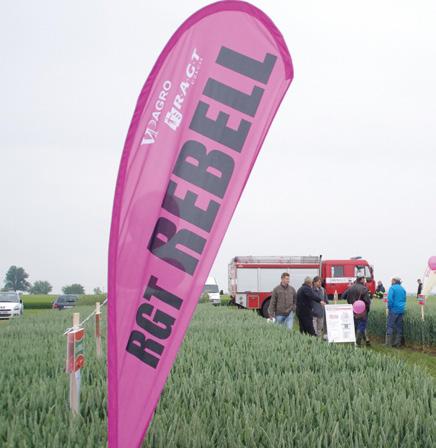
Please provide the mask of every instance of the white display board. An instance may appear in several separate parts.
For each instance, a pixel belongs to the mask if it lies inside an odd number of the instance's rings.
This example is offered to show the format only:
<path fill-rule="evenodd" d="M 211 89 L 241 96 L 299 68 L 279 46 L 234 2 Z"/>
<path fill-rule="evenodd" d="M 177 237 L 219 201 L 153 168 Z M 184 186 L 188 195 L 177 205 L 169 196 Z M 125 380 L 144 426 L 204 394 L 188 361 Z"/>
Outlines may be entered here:
<path fill-rule="evenodd" d="M 339 304 L 335 305 L 325 305 L 328 342 L 338 343 L 349 342 L 355 343 L 356 341 L 354 322 L 353 311 L 352 305 L 344 304 Z"/>

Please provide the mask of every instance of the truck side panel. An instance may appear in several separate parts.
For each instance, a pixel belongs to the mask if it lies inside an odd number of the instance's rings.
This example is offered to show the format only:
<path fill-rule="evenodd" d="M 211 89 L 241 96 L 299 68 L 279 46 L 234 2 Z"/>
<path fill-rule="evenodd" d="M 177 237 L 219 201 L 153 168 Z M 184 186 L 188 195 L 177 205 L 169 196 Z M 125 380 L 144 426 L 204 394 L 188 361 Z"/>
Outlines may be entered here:
<path fill-rule="evenodd" d="M 264 301 L 269 298 L 273 289 L 280 283 L 281 275 L 284 271 L 290 273 L 290 284 L 297 290 L 303 284 L 305 277 L 309 276 L 313 278 L 314 276 L 319 275 L 319 269 L 312 268 L 306 269 L 301 269 L 283 268 L 279 269 L 261 268 L 237 268 L 237 282 L 236 303 L 247 308 L 254 309 L 260 309 Z M 258 293 L 258 296 L 253 294 L 251 298 L 247 293 Z"/>

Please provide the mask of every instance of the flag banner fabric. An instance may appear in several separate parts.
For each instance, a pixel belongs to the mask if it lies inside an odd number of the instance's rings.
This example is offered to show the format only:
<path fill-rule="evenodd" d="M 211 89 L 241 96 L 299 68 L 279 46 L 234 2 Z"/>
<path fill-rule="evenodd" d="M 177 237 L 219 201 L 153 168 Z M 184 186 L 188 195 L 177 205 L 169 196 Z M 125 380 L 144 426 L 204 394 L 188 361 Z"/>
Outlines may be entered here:
<path fill-rule="evenodd" d="M 422 295 L 424 296 L 428 296 L 436 286 L 436 256 L 433 256 L 429 258 L 427 268 L 425 274 L 424 273 L 423 284 Z"/>
<path fill-rule="evenodd" d="M 108 299 L 108 443 L 111 448 L 137 447 L 141 444 L 217 253 L 266 134 L 293 76 L 292 62 L 282 35 L 269 18 L 261 11 L 248 3 L 237 1 L 225 1 L 209 5 L 188 18 L 174 34 L 160 55 L 140 94 L 126 140 L 120 164 L 114 201 L 109 249 Z"/>

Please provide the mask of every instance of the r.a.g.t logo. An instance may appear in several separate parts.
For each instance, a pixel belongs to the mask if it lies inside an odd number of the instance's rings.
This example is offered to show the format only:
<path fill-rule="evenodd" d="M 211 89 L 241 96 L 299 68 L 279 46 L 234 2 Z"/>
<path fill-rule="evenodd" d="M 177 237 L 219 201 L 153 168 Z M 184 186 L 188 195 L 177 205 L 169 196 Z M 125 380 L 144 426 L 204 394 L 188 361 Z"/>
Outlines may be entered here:
<path fill-rule="evenodd" d="M 197 78 L 203 58 L 198 54 L 196 48 L 194 48 L 189 62 L 186 67 L 184 75 L 184 79 L 180 82 L 178 92 L 173 102 L 171 109 L 166 113 L 164 121 L 171 129 L 175 131 L 181 123 L 183 116 L 182 109 L 183 111 L 183 103 L 188 93 L 189 89 L 195 82 Z"/>

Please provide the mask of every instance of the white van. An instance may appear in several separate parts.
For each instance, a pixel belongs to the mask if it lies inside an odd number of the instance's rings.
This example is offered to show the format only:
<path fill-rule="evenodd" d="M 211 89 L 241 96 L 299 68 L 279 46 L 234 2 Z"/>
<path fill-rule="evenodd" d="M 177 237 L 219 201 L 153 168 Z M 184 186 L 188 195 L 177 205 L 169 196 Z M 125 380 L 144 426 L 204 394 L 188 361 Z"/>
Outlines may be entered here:
<path fill-rule="evenodd" d="M 8 292 L 0 292 L 0 319 L 8 319 L 12 317 L 17 317 L 23 315 L 23 303 L 19 293 L 14 291 Z"/>
<path fill-rule="evenodd" d="M 213 305 L 219 305 L 221 300 L 220 296 L 219 291 L 218 285 L 215 278 L 213 276 L 209 276 L 206 282 L 202 292 L 202 295 L 206 293 L 209 295 L 209 299 Z"/>

